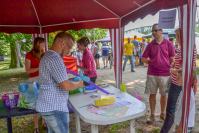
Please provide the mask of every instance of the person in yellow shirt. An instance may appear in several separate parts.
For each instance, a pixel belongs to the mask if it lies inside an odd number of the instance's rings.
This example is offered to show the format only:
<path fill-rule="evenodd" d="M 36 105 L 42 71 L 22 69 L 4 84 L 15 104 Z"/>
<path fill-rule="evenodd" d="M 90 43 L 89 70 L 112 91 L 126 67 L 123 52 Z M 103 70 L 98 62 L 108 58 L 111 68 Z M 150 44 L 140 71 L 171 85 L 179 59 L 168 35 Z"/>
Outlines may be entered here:
<path fill-rule="evenodd" d="M 131 42 L 130 38 L 128 38 L 128 42 L 124 45 L 124 53 L 125 59 L 124 57 L 123 71 L 125 71 L 126 64 L 128 60 L 130 61 L 131 65 L 131 72 L 135 72 L 134 67 L 134 61 L 133 57 L 134 59 L 133 54 L 134 50 L 134 46 Z"/>

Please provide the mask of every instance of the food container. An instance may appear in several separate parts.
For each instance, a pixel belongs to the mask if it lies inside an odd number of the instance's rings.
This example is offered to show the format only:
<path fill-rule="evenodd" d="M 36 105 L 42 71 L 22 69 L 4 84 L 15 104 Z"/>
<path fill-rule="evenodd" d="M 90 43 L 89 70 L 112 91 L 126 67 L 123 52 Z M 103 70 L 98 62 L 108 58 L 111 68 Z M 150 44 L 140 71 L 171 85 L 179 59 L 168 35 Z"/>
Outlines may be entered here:
<path fill-rule="evenodd" d="M 4 107 L 8 109 L 13 109 L 11 108 L 17 107 L 17 106 L 19 99 L 19 93 L 15 92 L 13 93 L 6 93 L 2 95 L 2 99 Z"/>

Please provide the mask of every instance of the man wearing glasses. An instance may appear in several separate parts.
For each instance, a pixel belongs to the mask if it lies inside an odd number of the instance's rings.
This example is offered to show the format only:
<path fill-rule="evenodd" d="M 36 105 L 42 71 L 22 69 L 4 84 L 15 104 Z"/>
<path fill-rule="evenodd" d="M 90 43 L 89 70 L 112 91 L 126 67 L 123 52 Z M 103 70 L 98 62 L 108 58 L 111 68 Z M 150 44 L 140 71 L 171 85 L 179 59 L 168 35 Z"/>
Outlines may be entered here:
<path fill-rule="evenodd" d="M 173 46 L 170 42 L 169 40 L 164 39 L 162 33 L 162 29 L 158 24 L 154 24 L 152 27 L 152 34 L 154 38 L 154 40 L 150 43 L 147 46 L 144 53 L 143 52 L 142 60 L 143 62 L 148 64 L 148 68 L 146 86 L 145 93 L 150 95 L 149 96 L 149 102 L 151 114 L 150 117 L 147 122 L 151 123 L 155 121 L 155 112 L 156 100 L 156 96 L 158 89 L 161 96 L 160 101 L 161 111 L 160 115 L 160 119 L 164 120 L 165 116 L 165 110 L 167 98 L 166 91 L 167 93 L 167 87 L 170 75 L 170 65 L 175 54 L 175 50 Z"/>
<path fill-rule="evenodd" d="M 82 81 L 76 82 L 72 82 L 68 80 L 68 77 L 64 63 L 62 58 L 63 52 L 69 52 L 72 47 L 74 43 L 74 41 L 73 37 L 69 34 L 64 32 L 61 32 L 56 35 L 53 43 L 51 49 L 46 52 L 42 58 L 40 62 L 39 69 L 39 75 L 40 89 L 36 105 L 36 109 L 41 115 L 45 120 L 48 128 L 48 133 L 69 133 L 69 112 L 67 104 L 68 102 L 68 92 L 69 90 L 73 90 L 84 86 Z"/>

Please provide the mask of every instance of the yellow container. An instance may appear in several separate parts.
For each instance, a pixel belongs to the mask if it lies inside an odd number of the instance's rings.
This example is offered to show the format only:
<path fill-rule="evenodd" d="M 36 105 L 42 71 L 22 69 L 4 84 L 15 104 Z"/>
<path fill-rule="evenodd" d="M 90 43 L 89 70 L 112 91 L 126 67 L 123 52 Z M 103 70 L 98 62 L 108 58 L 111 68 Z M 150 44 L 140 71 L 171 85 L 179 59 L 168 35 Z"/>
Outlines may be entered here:
<path fill-rule="evenodd" d="M 116 99 L 115 96 L 103 96 L 100 98 L 95 100 L 95 106 L 103 106 L 110 105 L 114 103 L 115 103 Z"/>
<path fill-rule="evenodd" d="M 126 92 L 126 84 L 122 83 L 121 82 L 120 87 L 121 92 Z"/>

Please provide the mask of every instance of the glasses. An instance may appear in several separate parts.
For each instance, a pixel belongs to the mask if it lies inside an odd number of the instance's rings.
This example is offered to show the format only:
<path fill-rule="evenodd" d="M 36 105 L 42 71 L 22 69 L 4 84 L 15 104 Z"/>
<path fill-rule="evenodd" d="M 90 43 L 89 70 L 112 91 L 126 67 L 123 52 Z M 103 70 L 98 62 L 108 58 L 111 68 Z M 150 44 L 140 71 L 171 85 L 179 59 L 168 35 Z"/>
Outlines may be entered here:
<path fill-rule="evenodd" d="M 162 31 L 162 29 L 156 29 L 154 30 L 151 31 L 154 32 Z"/>

